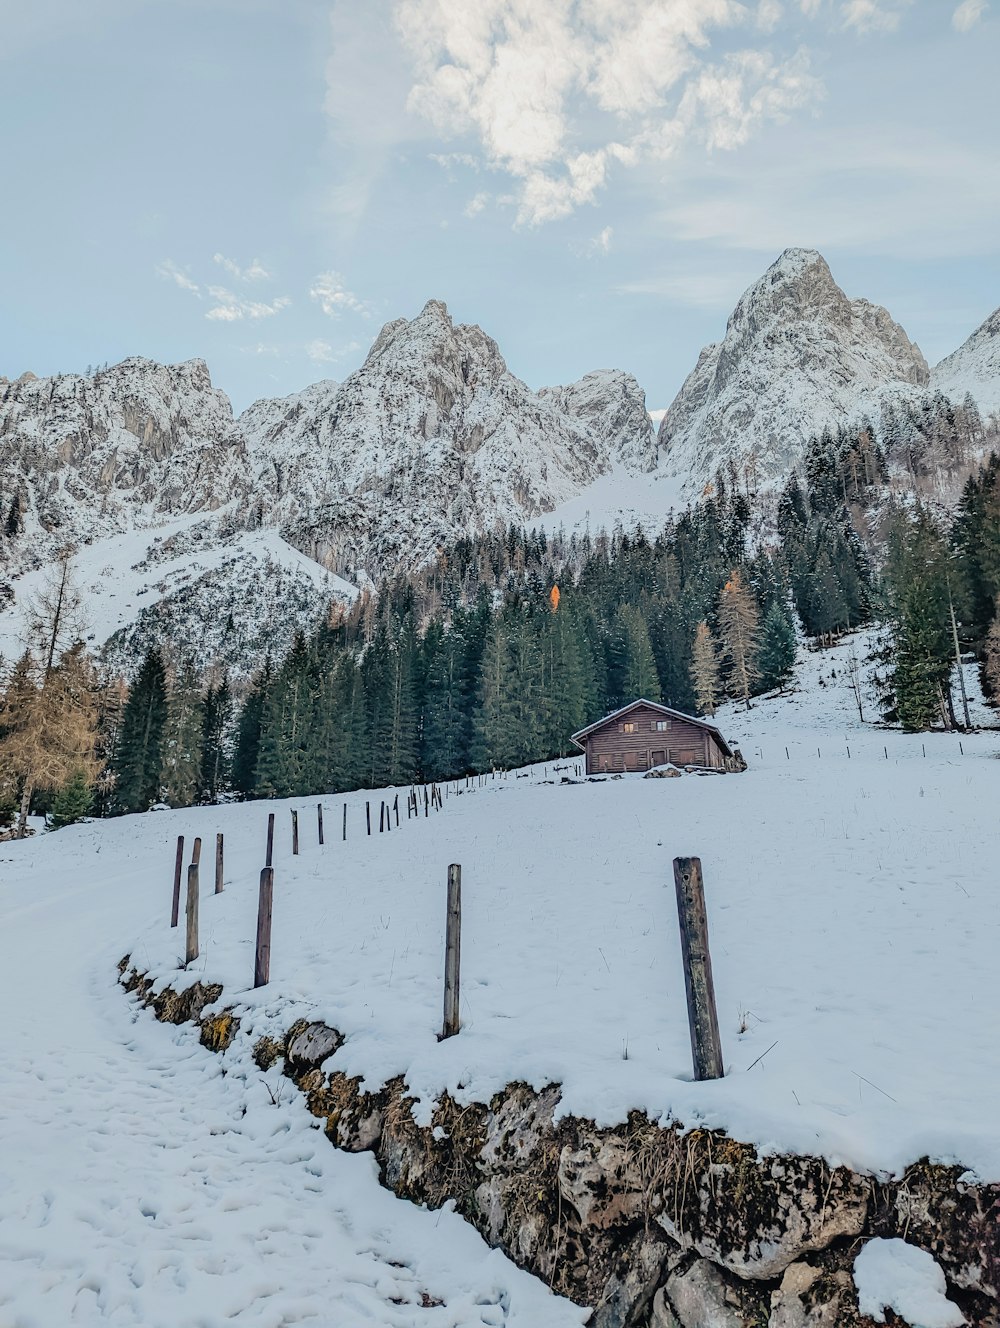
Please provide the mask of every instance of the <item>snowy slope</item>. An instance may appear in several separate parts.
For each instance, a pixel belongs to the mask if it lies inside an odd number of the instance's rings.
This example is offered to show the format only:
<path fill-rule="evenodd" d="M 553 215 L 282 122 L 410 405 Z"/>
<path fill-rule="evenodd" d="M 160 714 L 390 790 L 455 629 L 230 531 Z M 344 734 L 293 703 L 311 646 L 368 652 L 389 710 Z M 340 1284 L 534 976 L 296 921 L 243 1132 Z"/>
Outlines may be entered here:
<path fill-rule="evenodd" d="M 286 831 L 289 804 L 277 804 L 279 840 L 271 987 L 250 993 L 256 893 L 268 807 L 264 803 L 146 815 L 7 849 L 42 881 L 72 854 L 74 878 L 98 888 L 104 862 L 126 863 L 159 902 L 137 940 L 123 922 L 119 946 L 166 983 L 178 985 L 177 936 L 165 924 L 175 835 L 224 831 L 234 847 L 226 893 L 203 900 L 204 951 L 188 977 L 220 980 L 243 1013 L 247 1040 L 289 1025 L 297 1016 L 324 1019 L 348 1035 L 335 1066 L 374 1085 L 403 1073 L 424 1115 L 444 1088 L 463 1100 L 487 1100 L 510 1080 L 563 1084 L 563 1109 L 610 1125 L 638 1107 L 654 1118 L 719 1126 L 761 1147 L 815 1154 L 862 1169 L 896 1172 L 924 1154 L 1000 1179 L 996 1063 L 980 1050 L 991 1043 L 1000 987 L 995 961 L 1000 935 L 993 880 L 1000 835 L 993 809 L 1000 799 L 1000 733 L 957 735 L 908 736 L 863 725 L 846 682 L 849 645 L 805 658 L 801 691 L 719 716 L 726 736 L 740 741 L 751 768 L 741 776 L 547 785 L 512 777 L 465 794 L 452 787 L 441 814 L 371 840 L 363 832 L 365 793 L 326 799 L 330 824 L 348 807 L 348 837 L 291 859 Z M 692 852 L 703 859 L 727 1077 L 713 1084 L 693 1084 L 672 887 L 671 859 Z M 464 864 L 463 1034 L 439 1044 L 442 891 L 448 862 Z"/>
<path fill-rule="evenodd" d="M 827 425 L 859 418 L 865 410 L 875 412 L 882 397 L 928 384 L 928 369 L 922 354 L 884 309 L 863 300 L 849 300 L 835 282 L 823 257 L 813 250 L 789 249 L 742 296 L 728 322 L 724 341 L 706 347 L 665 415 L 657 435 L 667 471 L 681 480 L 688 496 L 697 495 L 718 469 L 734 462 L 741 484 L 748 470 L 752 485 L 782 480 L 800 458 L 807 439 Z"/>
<path fill-rule="evenodd" d="M 123 934 L 160 912 L 161 881 L 142 859 L 174 825 L 155 814 L 109 826 L 94 824 L 18 845 L 0 844 L 0 1000 L 5 1011 L 0 1082 L 0 1323 L 6 1328 L 193 1328 L 309 1326 L 319 1328 L 565 1328 L 582 1323 L 586 1314 L 513 1266 L 452 1212 L 426 1212 L 381 1190 L 372 1159 L 335 1152 L 279 1073 L 221 1064 L 189 1028 L 165 1028 L 129 1004 L 115 981 Z M 227 840 L 239 872 L 241 865 L 234 835 Z"/>
<path fill-rule="evenodd" d="M 1000 309 L 998 309 L 954 352 L 933 368 L 930 385 L 955 401 L 961 402 L 967 392 L 973 396 L 984 416 L 1000 412 Z"/>

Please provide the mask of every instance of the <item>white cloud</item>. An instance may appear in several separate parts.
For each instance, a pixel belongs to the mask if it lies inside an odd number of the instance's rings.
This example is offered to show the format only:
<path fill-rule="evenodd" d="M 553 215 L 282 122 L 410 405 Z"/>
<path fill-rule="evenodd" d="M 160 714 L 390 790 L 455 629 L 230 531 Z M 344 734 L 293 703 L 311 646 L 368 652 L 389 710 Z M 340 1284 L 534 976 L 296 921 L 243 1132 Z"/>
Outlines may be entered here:
<path fill-rule="evenodd" d="M 214 321 L 233 322 L 245 320 L 256 321 L 273 316 L 292 304 L 290 297 L 282 296 L 269 303 L 247 300 L 224 287 L 213 285 L 207 288 L 208 294 L 217 303 L 204 314 L 207 319 Z"/>
<path fill-rule="evenodd" d="M 765 121 L 782 118 L 819 96 L 822 85 L 809 73 L 807 53 L 783 57 L 769 50 L 747 49 L 711 62 L 706 56 L 716 31 L 749 24 L 757 39 L 778 27 L 783 11 L 779 0 L 759 0 L 752 11 L 736 0 L 476 0 L 394 0 L 397 29 L 414 65 L 414 79 L 407 106 L 445 135 L 476 135 L 487 167 L 504 171 L 517 182 L 517 221 L 532 225 L 562 217 L 598 196 L 615 167 L 671 156 L 686 138 L 723 150 L 738 147 Z M 881 26 L 906 0 L 840 0 L 844 21 L 858 28 Z M 807 16 L 816 12 L 816 0 L 798 0 Z M 468 154 L 452 153 L 438 159 L 456 165 Z"/>
<path fill-rule="evenodd" d="M 591 258 L 608 254 L 612 249 L 613 231 L 612 226 L 606 226 L 596 235 L 584 243 L 572 246 L 574 252 L 582 257 Z"/>
<path fill-rule="evenodd" d="M 952 23 L 955 29 L 960 32 L 966 32 L 976 25 L 989 8 L 988 0 L 963 0 L 954 11 L 952 18 Z"/>
<path fill-rule="evenodd" d="M 159 277 L 172 281 L 179 287 L 192 293 L 201 298 L 201 291 L 198 283 L 194 281 L 186 270 L 181 268 L 169 259 L 158 264 L 155 270 Z"/>
<path fill-rule="evenodd" d="M 355 339 L 337 348 L 326 341 L 321 339 L 315 339 L 305 344 L 304 348 L 307 356 L 313 362 L 318 364 L 335 363 L 362 349 L 362 343 Z"/>
<path fill-rule="evenodd" d="M 473 218 L 481 213 L 486 207 L 490 200 L 491 196 L 488 192 L 481 191 L 472 197 L 464 207 L 463 212 L 466 217 Z"/>
<path fill-rule="evenodd" d="M 863 33 L 875 31 L 889 32 L 895 30 L 899 24 L 902 10 L 910 4 L 913 0 L 845 0 L 841 7 L 845 26 L 854 28 Z"/>
<path fill-rule="evenodd" d="M 368 303 L 346 288 L 341 275 L 335 271 L 328 271 L 316 277 L 309 291 L 310 298 L 318 302 L 324 314 L 331 317 L 338 317 L 345 312 L 351 312 L 367 317 L 372 313 Z"/>
<path fill-rule="evenodd" d="M 271 279 L 272 275 L 256 258 L 252 259 L 248 267 L 242 268 L 233 260 L 220 253 L 215 253 L 212 260 L 239 281 L 248 282 Z"/>

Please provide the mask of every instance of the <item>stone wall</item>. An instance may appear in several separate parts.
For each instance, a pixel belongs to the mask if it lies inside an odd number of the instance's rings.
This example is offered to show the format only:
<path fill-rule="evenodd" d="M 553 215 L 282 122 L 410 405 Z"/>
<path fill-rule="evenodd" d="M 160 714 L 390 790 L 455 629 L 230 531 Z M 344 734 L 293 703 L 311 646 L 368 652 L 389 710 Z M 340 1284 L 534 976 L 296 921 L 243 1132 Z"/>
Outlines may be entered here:
<path fill-rule="evenodd" d="M 765 1156 L 720 1132 L 657 1126 L 639 1112 L 614 1129 L 599 1129 L 589 1120 L 553 1116 L 561 1095 L 557 1084 L 539 1091 L 513 1083 L 488 1103 L 463 1105 L 444 1095 L 428 1127 L 416 1125 L 404 1083 L 396 1078 L 372 1094 L 328 1063 L 344 1040 L 334 1028 L 299 1022 L 279 1041 L 261 1038 L 252 1051 L 261 1069 L 283 1060 L 283 1073 L 296 1084 L 333 1144 L 348 1151 L 373 1151 L 383 1183 L 399 1196 L 435 1207 L 449 1200 L 488 1240 L 564 1296 L 595 1307 L 590 1328 L 864 1328 L 873 1322 L 858 1314 L 850 1270 L 859 1248 L 868 1238 L 899 1236 L 930 1251 L 945 1271 L 950 1294 L 976 1328 L 1000 1328 L 1000 1187 L 970 1184 L 959 1169 L 918 1163 L 897 1180 L 881 1181 L 811 1157 Z M 216 985 L 152 994 L 151 983 L 125 959 L 121 966 L 122 984 L 164 1021 L 197 1023 L 205 1046 L 226 1051 L 240 1026 L 233 1010 L 203 1014 L 223 994 Z"/>

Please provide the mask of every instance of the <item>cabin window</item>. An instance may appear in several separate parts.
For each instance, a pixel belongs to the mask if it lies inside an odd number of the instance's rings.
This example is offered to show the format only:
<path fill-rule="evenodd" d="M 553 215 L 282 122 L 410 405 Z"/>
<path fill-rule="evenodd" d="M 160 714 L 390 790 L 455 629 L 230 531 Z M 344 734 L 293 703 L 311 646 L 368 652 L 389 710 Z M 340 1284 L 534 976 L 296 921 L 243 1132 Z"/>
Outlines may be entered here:
<path fill-rule="evenodd" d="M 624 722 L 621 730 L 625 733 L 634 733 L 638 731 L 638 726 L 636 722 Z"/>
<path fill-rule="evenodd" d="M 654 731 L 661 732 L 667 731 L 669 726 L 669 721 L 665 720 L 657 720 L 653 722 L 652 727 Z"/>

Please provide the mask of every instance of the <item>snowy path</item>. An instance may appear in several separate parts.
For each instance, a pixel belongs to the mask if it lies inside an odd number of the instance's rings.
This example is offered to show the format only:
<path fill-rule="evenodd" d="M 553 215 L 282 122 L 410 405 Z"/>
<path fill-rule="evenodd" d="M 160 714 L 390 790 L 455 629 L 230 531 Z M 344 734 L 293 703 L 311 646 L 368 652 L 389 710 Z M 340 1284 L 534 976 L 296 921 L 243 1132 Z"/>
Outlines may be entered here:
<path fill-rule="evenodd" d="M 584 1314 L 512 1266 L 451 1212 L 429 1213 L 397 1200 L 379 1187 L 371 1157 L 339 1155 L 316 1128 L 289 1084 L 275 1105 L 261 1075 L 225 1074 L 221 1059 L 200 1047 L 190 1029 L 172 1029 L 137 1011 L 114 982 L 121 937 L 143 923 L 154 908 L 152 883 L 139 881 L 133 860 L 95 886 L 102 860 L 98 825 L 76 831 L 79 856 L 60 855 L 58 834 L 23 845 L 0 845 L 0 1006 L 4 1014 L 0 1071 L 0 1328 L 52 1328 L 56 1325 L 140 1325 L 144 1328 L 211 1328 L 230 1323 L 265 1328 L 296 1324 L 453 1327 L 581 1324 Z"/>

